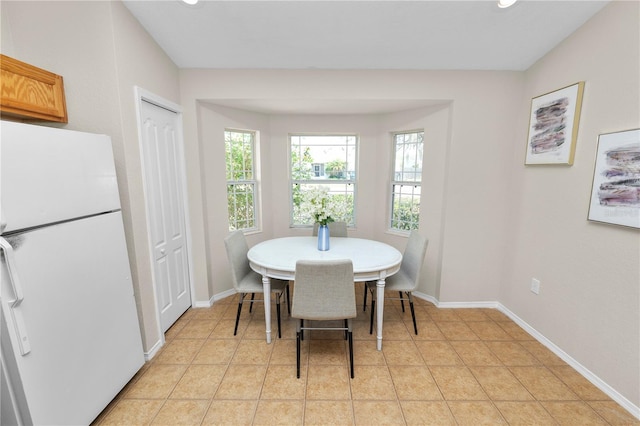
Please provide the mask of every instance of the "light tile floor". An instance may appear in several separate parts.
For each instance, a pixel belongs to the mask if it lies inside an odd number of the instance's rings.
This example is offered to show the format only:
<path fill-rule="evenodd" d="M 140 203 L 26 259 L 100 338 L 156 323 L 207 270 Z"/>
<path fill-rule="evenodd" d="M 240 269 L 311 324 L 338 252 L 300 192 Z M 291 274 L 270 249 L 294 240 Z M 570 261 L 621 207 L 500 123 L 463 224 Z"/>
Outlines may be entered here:
<path fill-rule="evenodd" d="M 403 313 L 398 301 L 386 301 L 383 350 L 376 351 L 375 335 L 369 335 L 369 310 L 362 312 L 362 284 L 355 287 L 360 312 L 354 323 L 355 379 L 349 378 L 347 345 L 341 332 L 315 331 L 303 341 L 301 379 L 295 377 L 295 322 L 288 315 L 284 304 L 282 339 L 277 338 L 277 322 L 273 319 L 273 343 L 266 344 L 264 330 L 264 307 L 258 302 L 251 313 L 244 307 L 237 336 L 232 335 L 237 306 L 237 295 L 214 303 L 210 309 L 189 309 L 166 334 L 166 344 L 155 358 L 148 362 L 96 420 L 94 425 L 262 425 L 273 424 L 296 425 L 481 425 L 640 425 L 631 415 L 502 313 L 491 309 L 439 309 L 424 300 L 415 299 L 419 335 L 414 334 L 409 309 Z"/>

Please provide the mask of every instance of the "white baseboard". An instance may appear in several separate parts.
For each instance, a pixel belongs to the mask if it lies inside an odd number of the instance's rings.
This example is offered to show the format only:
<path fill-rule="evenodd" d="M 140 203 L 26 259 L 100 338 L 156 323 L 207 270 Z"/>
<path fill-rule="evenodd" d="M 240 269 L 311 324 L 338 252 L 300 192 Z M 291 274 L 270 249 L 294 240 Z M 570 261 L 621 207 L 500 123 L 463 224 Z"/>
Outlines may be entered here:
<path fill-rule="evenodd" d="M 568 364 L 595 386 L 628 411 L 636 418 L 640 420 L 640 408 L 634 404 L 601 379 L 540 333 L 499 302 L 440 302 L 431 296 L 418 292 L 413 292 L 414 296 L 432 303 L 439 308 L 492 308 L 498 310 L 506 315 L 533 337 Z"/>
<path fill-rule="evenodd" d="M 210 308 L 215 302 L 236 294 L 235 289 L 230 289 L 220 293 L 216 294 L 210 299 L 206 301 L 196 301 L 192 304 L 194 308 Z"/>
<path fill-rule="evenodd" d="M 226 298 L 235 294 L 236 294 L 236 290 L 234 289 L 230 289 L 221 293 L 214 295 L 212 303 Z"/>
<path fill-rule="evenodd" d="M 213 299 L 206 301 L 195 301 L 192 306 L 194 308 L 209 308 L 211 307 L 213 303 Z"/>
<path fill-rule="evenodd" d="M 163 340 L 165 339 L 160 339 L 154 344 L 150 350 L 144 353 L 144 357 L 145 361 L 149 361 L 154 357 L 156 356 L 160 349 L 163 345 Z"/>

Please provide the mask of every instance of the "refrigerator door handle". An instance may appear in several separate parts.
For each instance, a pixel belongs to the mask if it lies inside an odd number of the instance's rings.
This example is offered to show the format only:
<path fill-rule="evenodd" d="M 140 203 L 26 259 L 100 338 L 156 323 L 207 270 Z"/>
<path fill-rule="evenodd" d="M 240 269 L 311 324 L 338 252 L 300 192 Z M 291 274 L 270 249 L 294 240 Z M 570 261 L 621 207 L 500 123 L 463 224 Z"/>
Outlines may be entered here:
<path fill-rule="evenodd" d="M 26 355 L 31 351 L 29 339 L 27 335 L 24 320 L 21 311 L 18 309 L 24 298 L 21 285 L 16 271 L 13 248 L 9 242 L 4 238 L 0 236 L 0 248 L 3 253 L 11 285 L 15 299 L 9 302 L 9 308 L 15 330 L 18 337 L 21 355 Z"/>
<path fill-rule="evenodd" d="M 7 224 L 6 220 L 4 218 L 4 214 L 1 207 L 0 208 L 0 233 L 4 232 L 5 228 L 6 228 Z"/>

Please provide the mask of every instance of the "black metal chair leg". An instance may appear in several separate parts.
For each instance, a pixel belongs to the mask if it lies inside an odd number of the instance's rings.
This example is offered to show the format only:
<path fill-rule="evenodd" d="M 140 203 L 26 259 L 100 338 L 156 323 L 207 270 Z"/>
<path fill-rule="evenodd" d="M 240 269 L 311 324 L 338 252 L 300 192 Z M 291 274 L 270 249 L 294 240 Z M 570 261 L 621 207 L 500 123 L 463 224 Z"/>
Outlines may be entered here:
<path fill-rule="evenodd" d="M 405 309 L 403 299 L 402 293 L 403 292 L 399 291 L 399 295 L 402 309 L 402 312 L 405 312 Z"/>
<path fill-rule="evenodd" d="M 250 313 L 252 312 L 253 302 L 255 297 L 255 293 L 252 293 L 251 298 L 250 309 Z"/>
<path fill-rule="evenodd" d="M 297 335 L 296 342 L 296 359 L 297 377 L 299 380 L 300 376 L 300 362 L 301 354 L 300 356 L 301 348 L 301 331 L 300 331 L 295 334 Z"/>
<path fill-rule="evenodd" d="M 280 296 L 278 296 L 276 306 L 277 312 L 278 332 L 278 338 L 281 338 L 281 313 L 280 300 Z"/>
<path fill-rule="evenodd" d="M 348 334 L 347 336 L 348 330 L 348 320 L 346 319 L 344 319 L 345 335 L 345 340 L 349 339 L 348 338 Z"/>
<path fill-rule="evenodd" d="M 304 340 L 304 330 L 301 330 L 300 332 L 300 336 L 301 340 Z M 303 328 L 304 326 L 304 320 L 302 319 L 300 319 L 300 327 Z"/>
<path fill-rule="evenodd" d="M 373 332 L 374 313 L 375 309 L 375 299 L 372 299 L 371 306 L 370 325 L 370 334 L 374 333 Z"/>
<path fill-rule="evenodd" d="M 410 301 L 410 308 L 413 320 L 414 330 L 416 335 L 418 335 L 417 325 L 416 320 L 413 301 Z"/>
<path fill-rule="evenodd" d="M 349 348 L 350 356 L 350 361 L 351 377 L 353 380 L 354 376 L 354 365 L 353 344 L 353 340 L 352 333 L 350 330 L 348 333 Z"/>
<path fill-rule="evenodd" d="M 367 301 L 368 289 L 366 281 L 364 284 L 364 296 L 363 307 L 363 311 L 366 311 L 366 307 Z"/>
<path fill-rule="evenodd" d="M 410 305 L 411 312 L 412 316 L 415 334 L 418 335 L 417 324 L 416 319 L 412 293 L 410 292 L 405 293 L 407 294 Z"/>
<path fill-rule="evenodd" d="M 288 283 L 286 286 L 286 298 L 288 314 L 289 316 L 291 315 L 290 296 L 290 287 Z"/>
<path fill-rule="evenodd" d="M 243 295 L 241 293 L 240 297 L 240 301 L 238 305 L 238 307 L 235 325 L 234 332 L 234 337 L 237 333 L 237 331 L 240 317 L 242 308 Z"/>

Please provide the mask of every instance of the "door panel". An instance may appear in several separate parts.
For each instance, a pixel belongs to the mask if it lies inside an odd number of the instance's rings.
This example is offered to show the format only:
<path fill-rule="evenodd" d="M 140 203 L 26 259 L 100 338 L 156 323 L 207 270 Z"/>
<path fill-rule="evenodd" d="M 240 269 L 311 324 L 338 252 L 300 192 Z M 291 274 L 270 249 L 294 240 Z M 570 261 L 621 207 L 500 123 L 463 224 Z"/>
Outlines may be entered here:
<path fill-rule="evenodd" d="M 177 114 L 147 102 L 143 101 L 141 110 L 142 118 L 146 181 L 146 190 L 151 232 L 151 242 L 155 265 L 154 272 L 158 304 L 163 332 L 167 330 L 191 305 L 189 266 L 184 208 L 183 177 L 184 176 L 179 129 L 179 118 Z"/>

